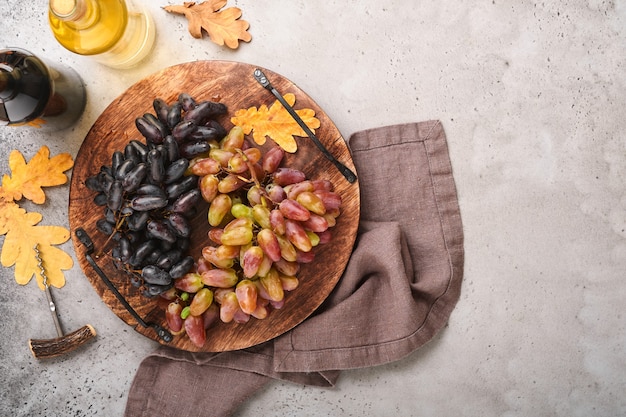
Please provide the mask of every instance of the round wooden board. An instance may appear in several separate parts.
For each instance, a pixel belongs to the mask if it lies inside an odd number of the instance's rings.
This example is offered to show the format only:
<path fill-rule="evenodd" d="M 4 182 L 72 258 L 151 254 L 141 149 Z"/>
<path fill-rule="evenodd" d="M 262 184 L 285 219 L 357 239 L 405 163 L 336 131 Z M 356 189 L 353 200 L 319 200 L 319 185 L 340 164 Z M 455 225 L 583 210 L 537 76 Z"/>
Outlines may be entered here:
<path fill-rule="evenodd" d="M 70 186 L 69 221 L 74 245 L 81 268 L 101 298 L 119 318 L 147 337 L 163 343 L 151 328 L 146 329 L 138 324 L 109 290 L 85 259 L 85 249 L 75 236 L 75 230 L 82 227 L 92 237 L 97 253 L 106 245 L 106 236 L 96 230 L 95 222 L 103 216 L 103 208 L 93 204 L 94 193 L 85 187 L 85 179 L 98 172 L 103 165 L 110 165 L 113 152 L 124 148 L 131 139 L 144 140 L 135 127 L 135 118 L 149 112 L 153 114 L 152 99 L 159 97 L 170 103 L 176 100 L 179 93 L 186 92 L 198 100 L 222 101 L 228 108 L 228 115 L 218 119 L 226 129 L 232 128 L 230 118 L 236 110 L 264 105 L 270 106 L 277 99 L 253 79 L 254 66 L 230 61 L 197 61 L 169 67 L 149 76 L 135 84 L 108 106 L 89 131 L 76 157 Z M 358 183 L 350 184 L 319 151 L 310 139 L 297 137 L 298 152 L 287 155 L 283 165 L 299 168 L 311 179 L 323 178 L 331 180 L 342 197 L 342 213 L 332 231 L 333 241 L 315 248 L 316 257 L 313 263 L 303 265 L 299 273 L 300 285 L 296 290 L 286 293 L 286 301 L 283 309 L 275 310 L 264 320 L 251 319 L 245 324 L 219 322 L 207 330 L 207 343 L 201 348 L 194 346 L 186 335 L 178 335 L 168 345 L 182 350 L 216 352 L 240 349 L 256 345 L 277 337 L 302 322 L 320 306 L 336 285 L 346 266 L 355 241 L 360 212 L 360 199 Z M 309 108 L 314 110 L 322 125 L 316 131 L 316 135 L 336 158 L 355 171 L 347 144 L 334 124 L 322 109 L 304 92 L 289 80 L 270 70 L 261 68 L 278 91 L 282 94 L 292 93 L 296 96 L 295 109 Z M 148 299 L 129 283 L 126 274 L 117 270 L 109 258 L 105 254 L 96 260 L 101 268 L 145 321 L 153 321 L 165 326 L 164 306 L 157 298 Z M 204 204 L 191 221 L 193 226 L 191 255 L 198 259 L 202 248 L 208 244 L 206 212 L 209 204 Z"/>

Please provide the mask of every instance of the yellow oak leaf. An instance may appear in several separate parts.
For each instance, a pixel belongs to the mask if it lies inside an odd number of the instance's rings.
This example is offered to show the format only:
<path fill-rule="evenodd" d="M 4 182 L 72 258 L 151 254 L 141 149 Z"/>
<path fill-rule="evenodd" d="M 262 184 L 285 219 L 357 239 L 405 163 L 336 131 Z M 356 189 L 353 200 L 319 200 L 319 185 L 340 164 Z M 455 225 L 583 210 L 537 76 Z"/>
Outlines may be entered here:
<path fill-rule="evenodd" d="M 269 137 L 287 152 L 292 153 L 297 152 L 297 144 L 294 136 L 299 136 L 303 137 L 307 135 L 277 99 L 269 108 L 265 105 L 261 105 L 258 109 L 253 107 L 236 111 L 234 117 L 231 118 L 231 122 L 236 126 L 240 126 L 246 135 L 253 131 L 253 139 L 257 144 L 262 145 L 266 142 L 266 136 Z M 313 132 L 320 126 L 320 121 L 315 116 L 315 110 L 304 108 L 295 111 Z M 283 96 L 286 101 L 292 106 L 295 102 L 295 94 L 288 93 Z"/>
<path fill-rule="evenodd" d="M 167 12 L 184 15 L 188 20 L 188 29 L 190 33 L 194 38 L 201 39 L 203 35 L 202 30 L 204 29 L 208 34 L 211 41 L 221 46 L 225 44 L 232 49 L 238 48 L 240 40 L 247 42 L 251 41 L 251 35 L 247 31 L 250 25 L 247 21 L 240 19 L 242 13 L 241 9 L 234 7 L 223 9 L 228 0 L 208 0 L 201 3 L 189 2 L 185 2 L 181 5 L 164 6 L 164 8 Z"/>
<path fill-rule="evenodd" d="M 66 252 L 54 246 L 66 242 L 70 236 L 68 229 L 58 226 L 36 226 L 42 219 L 41 213 L 27 212 L 15 203 L 7 201 L 0 203 L 0 232 L 6 234 L 0 257 L 1 264 L 5 267 L 15 266 L 15 279 L 18 284 L 25 285 L 35 276 L 39 287 L 43 290 L 44 285 L 34 248 L 37 244 L 48 281 L 48 285 L 60 288 L 65 284 L 65 279 L 62 271 L 69 269 L 73 266 L 73 260 Z"/>
<path fill-rule="evenodd" d="M 37 204 L 43 204 L 45 201 L 45 194 L 41 187 L 53 186 L 64 184 L 68 181 L 68 177 L 63 173 L 73 167 L 73 161 L 70 155 L 66 153 L 49 158 L 50 152 L 48 146 L 42 146 L 38 152 L 27 164 L 22 154 L 18 151 L 14 150 L 10 153 L 9 160 L 9 166 L 12 172 L 12 176 L 4 175 L 2 182 L 2 196 L 7 200 L 19 201 L 23 197 Z"/>
<path fill-rule="evenodd" d="M 37 204 L 42 204 L 46 201 L 43 187 L 65 184 L 69 178 L 63 173 L 74 165 L 70 154 L 61 154 L 51 158 L 48 147 L 42 146 L 35 156 L 27 163 L 19 151 L 13 150 L 9 156 L 9 165 L 13 175 L 4 175 L 0 189 L 0 235 L 6 235 L 0 256 L 0 263 L 7 268 L 15 265 L 15 278 L 18 283 L 25 286 L 35 275 L 40 288 L 45 289 L 34 247 L 37 246 L 48 278 L 48 284 L 60 288 L 65 282 L 63 271 L 73 267 L 73 260 L 65 251 L 53 246 L 66 242 L 70 235 L 68 229 L 58 226 L 37 226 L 42 219 L 41 213 L 27 212 L 15 203 L 24 197 Z"/>

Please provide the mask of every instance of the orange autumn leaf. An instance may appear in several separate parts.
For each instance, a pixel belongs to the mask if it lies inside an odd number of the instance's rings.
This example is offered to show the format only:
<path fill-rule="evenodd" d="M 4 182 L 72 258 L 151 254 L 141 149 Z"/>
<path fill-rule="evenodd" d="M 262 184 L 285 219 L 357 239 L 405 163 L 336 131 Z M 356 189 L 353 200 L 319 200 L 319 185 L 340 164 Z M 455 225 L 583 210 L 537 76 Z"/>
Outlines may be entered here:
<path fill-rule="evenodd" d="M 69 230 L 59 226 L 36 226 L 42 219 L 41 213 L 27 212 L 13 202 L 5 202 L 0 205 L 0 230 L 6 234 L 0 257 L 1 264 L 5 267 L 15 266 L 15 279 L 18 284 L 25 285 L 35 276 L 39 287 L 43 290 L 44 286 L 34 248 L 37 244 L 42 259 L 49 285 L 59 288 L 65 284 L 65 279 L 62 271 L 69 269 L 73 266 L 73 260 L 66 252 L 54 246 L 66 242 L 69 238 Z"/>
<path fill-rule="evenodd" d="M 241 127 L 246 135 L 253 131 L 253 139 L 257 144 L 262 145 L 266 142 L 266 137 L 269 137 L 287 152 L 292 153 L 297 152 L 297 144 L 294 136 L 304 137 L 306 134 L 303 130 L 277 99 L 269 108 L 265 104 L 257 108 L 253 107 L 246 109 L 241 109 L 235 112 L 235 116 L 231 118 L 231 122 L 235 125 Z M 320 121 L 315 116 L 315 110 L 305 108 L 296 110 L 296 112 L 313 132 L 320 126 Z M 295 102 L 295 94 L 288 93 L 284 95 L 284 98 L 292 107 Z"/>
<path fill-rule="evenodd" d="M 238 48 L 240 40 L 247 42 L 251 41 L 251 36 L 247 31 L 250 25 L 247 21 L 240 19 L 242 14 L 241 9 L 234 7 L 223 9 L 228 0 L 209 0 L 201 3 L 186 2 L 182 5 L 165 6 L 164 8 L 167 12 L 184 15 L 188 20 L 189 25 L 188 29 L 190 33 L 194 38 L 201 39 L 203 35 L 202 30 L 204 29 L 208 34 L 211 41 L 221 46 L 225 44 L 232 49 Z"/>
<path fill-rule="evenodd" d="M 38 129 L 43 127 L 47 122 L 43 119 L 41 118 L 37 118 L 27 122 L 13 124 L 13 126 L 29 126 L 29 127 Z"/>
<path fill-rule="evenodd" d="M 15 280 L 23 286 L 35 275 L 40 288 L 45 289 L 33 247 L 38 246 L 49 281 L 49 285 L 60 287 L 66 282 L 62 271 L 71 268 L 73 264 L 72 258 L 62 250 L 53 246 L 66 242 L 69 238 L 69 230 L 59 226 L 38 226 L 43 217 L 38 213 L 25 211 L 16 202 L 23 198 L 28 199 L 37 204 L 43 204 L 46 197 L 42 188 L 66 183 L 68 179 L 64 172 L 73 166 L 73 160 L 69 154 L 61 154 L 49 159 L 49 149 L 44 145 L 27 164 L 20 151 L 13 150 L 9 157 L 9 165 L 13 175 L 4 175 L 0 189 L 0 234 L 6 235 L 0 256 L 0 263 L 7 268 L 15 265 Z"/>
<path fill-rule="evenodd" d="M 10 153 L 9 160 L 9 166 L 12 172 L 11 176 L 5 175 L 3 176 L 0 195 L 9 200 L 19 201 L 23 197 L 37 204 L 43 204 L 45 201 L 45 195 L 41 187 L 54 186 L 64 184 L 68 181 L 68 177 L 63 173 L 73 167 L 73 161 L 70 155 L 66 153 L 49 158 L 50 152 L 48 147 L 43 146 L 27 165 L 22 154 L 18 151 L 14 150 Z"/>

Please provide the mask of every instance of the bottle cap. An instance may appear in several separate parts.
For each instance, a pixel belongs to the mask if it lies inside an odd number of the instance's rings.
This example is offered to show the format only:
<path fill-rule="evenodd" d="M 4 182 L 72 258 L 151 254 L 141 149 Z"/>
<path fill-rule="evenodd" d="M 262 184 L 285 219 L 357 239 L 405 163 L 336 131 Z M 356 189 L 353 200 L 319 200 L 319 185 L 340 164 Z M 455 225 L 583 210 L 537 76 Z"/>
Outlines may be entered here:
<path fill-rule="evenodd" d="M 72 15 L 76 11 L 77 5 L 76 0 L 50 0 L 49 4 L 51 11 L 55 14 L 60 17 L 67 17 Z"/>

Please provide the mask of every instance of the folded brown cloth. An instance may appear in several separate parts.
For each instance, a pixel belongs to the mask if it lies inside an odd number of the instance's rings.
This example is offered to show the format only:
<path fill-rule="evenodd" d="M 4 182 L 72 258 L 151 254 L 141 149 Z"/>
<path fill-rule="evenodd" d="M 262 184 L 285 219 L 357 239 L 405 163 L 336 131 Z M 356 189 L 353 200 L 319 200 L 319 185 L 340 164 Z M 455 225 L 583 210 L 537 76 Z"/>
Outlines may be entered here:
<path fill-rule="evenodd" d="M 403 358 L 430 340 L 446 323 L 460 295 L 464 258 L 462 226 L 445 134 L 438 120 L 371 129 L 353 134 L 349 142 L 359 178 L 361 197 L 361 220 L 354 249 L 343 276 L 329 297 L 313 315 L 287 333 L 258 346 L 242 350 L 219 353 L 192 353 L 161 346 L 142 362 L 130 389 L 125 417 L 153 417 L 178 415 L 187 417 L 228 416 L 253 393 L 273 378 L 317 386 L 334 386 L 341 370 L 379 365 Z"/>

